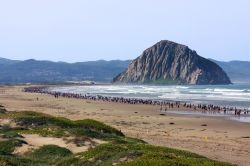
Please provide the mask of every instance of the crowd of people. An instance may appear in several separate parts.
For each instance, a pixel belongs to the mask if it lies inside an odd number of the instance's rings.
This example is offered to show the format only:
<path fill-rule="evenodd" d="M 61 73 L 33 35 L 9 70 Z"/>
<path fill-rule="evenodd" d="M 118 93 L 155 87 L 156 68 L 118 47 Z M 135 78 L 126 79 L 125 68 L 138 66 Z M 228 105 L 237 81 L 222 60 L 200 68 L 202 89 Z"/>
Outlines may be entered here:
<path fill-rule="evenodd" d="M 56 98 L 62 97 L 69 98 L 83 99 L 90 100 L 99 101 L 112 102 L 130 104 L 136 104 L 155 105 L 160 106 L 160 111 L 165 111 L 165 112 L 169 109 L 179 108 L 181 107 L 185 109 L 195 110 L 196 111 L 200 111 L 204 113 L 216 113 L 233 114 L 239 116 L 243 114 L 249 114 L 250 112 L 248 109 L 239 109 L 235 107 L 225 107 L 209 104 L 199 104 L 197 105 L 189 103 L 182 103 L 179 101 L 174 101 L 155 99 L 147 99 L 133 98 L 117 97 L 107 96 L 88 94 L 80 94 L 61 92 L 57 92 L 49 90 L 47 87 L 26 87 L 25 89 L 24 87 L 24 92 L 35 93 L 47 94 L 52 95 Z"/>

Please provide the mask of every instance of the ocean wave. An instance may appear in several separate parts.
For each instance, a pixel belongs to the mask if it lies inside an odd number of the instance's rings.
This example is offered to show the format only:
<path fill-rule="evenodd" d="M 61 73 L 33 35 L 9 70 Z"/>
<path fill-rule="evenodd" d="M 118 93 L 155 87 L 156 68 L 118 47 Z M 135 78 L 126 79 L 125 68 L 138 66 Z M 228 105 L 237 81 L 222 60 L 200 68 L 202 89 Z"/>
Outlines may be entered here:
<path fill-rule="evenodd" d="M 191 87 L 183 86 L 176 86 L 177 89 L 189 89 Z"/>
<path fill-rule="evenodd" d="M 215 92 L 243 92 L 244 90 L 245 89 L 241 90 L 243 89 L 214 89 Z"/>
<path fill-rule="evenodd" d="M 189 101 L 205 103 L 214 103 L 216 100 L 216 103 L 220 103 L 228 105 L 250 107 L 250 85 L 247 87 L 245 86 L 241 88 L 239 85 L 233 86 L 235 85 L 225 86 L 181 86 L 158 86 L 136 85 L 123 86 L 115 85 L 98 85 L 94 86 L 76 86 L 54 87 L 49 90 L 56 91 L 73 93 L 86 94 L 100 94 L 110 96 L 119 96 L 141 98 L 152 98 L 176 100 L 185 101 Z"/>

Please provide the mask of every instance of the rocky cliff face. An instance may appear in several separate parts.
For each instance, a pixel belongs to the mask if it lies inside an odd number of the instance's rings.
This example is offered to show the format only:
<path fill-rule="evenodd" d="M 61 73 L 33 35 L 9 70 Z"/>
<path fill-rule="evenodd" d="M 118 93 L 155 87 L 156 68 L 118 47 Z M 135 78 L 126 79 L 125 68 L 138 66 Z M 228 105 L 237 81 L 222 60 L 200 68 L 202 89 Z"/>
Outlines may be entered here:
<path fill-rule="evenodd" d="M 157 43 L 143 52 L 142 55 L 137 58 L 131 62 L 126 70 L 118 75 L 113 80 L 114 83 L 137 83 L 168 84 L 195 84 L 199 85 L 206 84 L 230 84 L 231 82 L 229 78 L 225 72 L 218 65 L 211 61 L 200 56 L 194 51 L 183 45 L 169 41 L 164 40 Z"/>

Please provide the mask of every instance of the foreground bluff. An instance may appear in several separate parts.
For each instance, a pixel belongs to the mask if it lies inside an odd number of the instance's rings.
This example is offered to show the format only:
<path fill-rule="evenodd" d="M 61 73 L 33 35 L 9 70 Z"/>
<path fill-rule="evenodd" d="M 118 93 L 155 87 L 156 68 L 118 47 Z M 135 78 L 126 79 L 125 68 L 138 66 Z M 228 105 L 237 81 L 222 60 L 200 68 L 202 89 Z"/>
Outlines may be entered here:
<path fill-rule="evenodd" d="M 200 56 L 194 51 L 190 49 L 186 46 L 173 42 L 164 40 L 157 43 L 143 52 L 142 55 L 137 58 L 131 62 L 126 70 L 118 75 L 113 80 L 114 83 L 132 83 L 161 84 L 195 84 L 199 85 L 206 84 L 230 84 L 231 82 L 229 78 L 225 72 L 218 65 L 211 61 Z"/>

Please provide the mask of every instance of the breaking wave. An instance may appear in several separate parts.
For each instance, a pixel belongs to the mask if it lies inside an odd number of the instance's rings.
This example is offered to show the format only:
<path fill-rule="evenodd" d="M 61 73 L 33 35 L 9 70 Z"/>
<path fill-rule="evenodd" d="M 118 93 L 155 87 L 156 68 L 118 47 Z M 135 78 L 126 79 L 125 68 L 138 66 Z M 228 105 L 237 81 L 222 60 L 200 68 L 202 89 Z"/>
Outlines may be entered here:
<path fill-rule="evenodd" d="M 118 96 L 134 98 L 146 98 L 159 99 L 174 100 L 191 102 L 198 103 L 204 103 L 208 104 L 209 103 L 219 105 L 228 106 L 232 106 L 244 108 L 250 108 L 250 85 L 239 85 L 235 85 L 203 86 L 159 86 L 137 85 L 105 85 L 83 86 L 68 86 L 54 87 L 49 89 L 52 91 L 68 92 L 72 93 L 85 94 L 101 95 L 110 96 Z"/>

